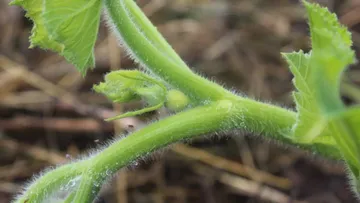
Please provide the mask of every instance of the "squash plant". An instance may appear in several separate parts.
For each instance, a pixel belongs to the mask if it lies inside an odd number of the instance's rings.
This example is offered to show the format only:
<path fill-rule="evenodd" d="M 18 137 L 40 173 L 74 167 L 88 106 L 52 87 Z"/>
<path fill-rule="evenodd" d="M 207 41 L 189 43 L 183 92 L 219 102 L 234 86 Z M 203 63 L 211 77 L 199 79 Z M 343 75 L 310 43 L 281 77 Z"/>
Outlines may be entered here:
<path fill-rule="evenodd" d="M 171 47 L 152 24 L 133 0 L 15 0 L 10 4 L 22 6 L 27 12 L 26 16 L 32 20 L 34 25 L 30 39 L 31 47 L 39 47 L 57 52 L 73 64 L 84 76 L 89 68 L 94 67 L 94 45 L 96 40 L 101 14 L 104 13 L 110 29 L 115 32 L 121 45 L 125 48 L 132 59 L 139 64 L 141 70 L 128 70 L 112 71 L 105 76 L 105 81 L 94 86 L 95 91 L 104 94 L 111 100 L 118 103 L 139 100 L 147 102 L 144 108 L 117 116 L 108 120 L 120 119 L 129 116 L 133 116 L 164 107 L 174 111 L 173 115 L 153 123 L 121 139 L 114 140 L 106 146 L 73 162 L 47 170 L 34 178 L 15 199 L 15 203 L 65 202 L 70 203 L 85 203 L 94 201 L 102 185 L 120 169 L 158 149 L 175 142 L 193 138 L 200 135 L 237 129 L 241 129 L 305 149 L 326 157 L 342 160 L 346 163 L 350 182 L 355 195 L 360 192 L 360 106 L 346 107 L 342 101 L 339 93 L 340 79 L 346 67 L 355 62 L 355 54 L 351 48 L 352 44 L 351 36 L 347 28 L 339 24 L 337 17 L 319 5 L 303 1 L 307 12 L 310 30 L 312 50 L 307 54 L 302 51 L 282 54 L 294 76 L 293 82 L 296 88 L 293 94 L 296 105 L 296 111 L 257 101 L 238 95 L 207 79 L 194 73 Z"/>

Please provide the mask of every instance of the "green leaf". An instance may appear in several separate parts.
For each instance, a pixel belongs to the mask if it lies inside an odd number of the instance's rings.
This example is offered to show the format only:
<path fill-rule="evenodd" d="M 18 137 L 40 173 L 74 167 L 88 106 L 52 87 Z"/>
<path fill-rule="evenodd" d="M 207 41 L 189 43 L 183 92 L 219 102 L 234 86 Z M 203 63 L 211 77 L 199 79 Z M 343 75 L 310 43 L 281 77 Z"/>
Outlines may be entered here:
<path fill-rule="evenodd" d="M 21 6 L 27 11 L 27 15 L 34 23 L 30 40 L 31 42 L 31 47 L 38 46 L 44 49 L 49 49 L 57 52 L 66 58 L 69 62 L 73 63 L 80 72 L 84 75 L 89 67 L 94 67 L 95 63 L 93 50 L 97 36 L 100 19 L 100 13 L 102 5 L 102 0 L 19 0 L 15 0 L 11 4 Z"/>
<path fill-rule="evenodd" d="M 352 44 L 351 35 L 347 28 L 340 24 L 335 14 L 329 12 L 327 8 L 323 8 L 316 4 L 312 4 L 304 1 L 304 4 L 308 13 L 312 48 L 311 66 L 314 71 L 314 85 L 311 87 L 314 88 L 316 99 L 323 113 L 327 114 L 331 114 L 344 108 L 341 100 L 339 88 L 340 88 L 340 81 L 343 71 L 351 64 L 355 62 L 355 53 L 351 48 Z"/>
<path fill-rule="evenodd" d="M 10 5 L 13 5 L 22 6 L 27 12 L 25 16 L 29 18 L 33 21 L 33 27 L 31 32 L 30 41 L 31 44 L 30 47 L 31 48 L 38 46 L 43 49 L 50 49 L 57 52 L 62 53 L 64 49 L 64 45 L 54 40 L 47 30 L 44 23 L 44 19 L 42 18 L 43 6 L 43 0 L 15 0 L 10 3 Z"/>
<path fill-rule="evenodd" d="M 306 54 L 302 51 L 299 52 L 289 53 L 284 53 L 282 54 L 285 59 L 289 65 L 289 67 L 294 76 L 293 82 L 298 91 L 293 93 L 296 104 L 297 110 L 297 121 L 293 128 L 293 135 L 297 142 L 304 143 L 313 143 L 332 144 L 335 142 L 327 129 L 327 122 L 326 118 L 322 115 L 318 104 L 316 98 L 314 88 L 316 81 L 314 78 L 314 70 L 316 69 L 310 67 L 312 53 Z"/>
<path fill-rule="evenodd" d="M 293 134 L 290 138 L 295 142 L 310 144 L 332 144 L 337 147 L 343 156 L 350 170 L 355 190 L 358 194 L 360 183 L 360 108 L 346 108 L 342 101 L 340 94 L 340 83 L 342 74 L 349 65 L 355 62 L 355 53 L 351 48 L 352 44 L 350 32 L 338 22 L 336 15 L 331 13 L 325 8 L 320 7 L 318 4 L 313 4 L 303 1 L 309 17 L 312 49 L 310 53 L 305 54 L 301 51 L 296 53 L 283 54 L 290 67 L 290 69 L 294 76 L 293 82 L 297 90 L 294 95 L 298 112 L 296 124 L 293 127 Z"/>
<path fill-rule="evenodd" d="M 355 53 L 351 48 L 352 45 L 351 34 L 346 28 L 339 23 L 335 14 L 331 14 L 327 9 L 323 8 L 316 4 L 311 4 L 304 2 L 309 18 L 312 48 L 312 54 L 310 62 L 310 66 L 313 70 L 313 86 L 315 99 L 320 110 L 321 115 L 327 119 L 327 124 L 332 136 L 343 156 L 351 172 L 350 175 L 355 193 L 359 195 L 360 187 L 360 108 L 346 108 L 341 99 L 340 92 L 340 83 L 342 74 L 349 65 L 355 62 Z"/>
<path fill-rule="evenodd" d="M 344 26 L 340 25 L 335 14 L 330 13 L 326 8 L 322 8 L 318 4 L 314 4 L 303 1 L 308 14 L 311 37 L 312 51 L 307 54 L 301 51 L 296 53 L 288 53 L 283 55 L 289 65 L 290 69 L 294 76 L 293 82 L 297 90 L 293 95 L 295 100 L 298 112 L 297 121 L 293 128 L 293 135 L 296 140 L 303 143 L 333 143 L 332 133 L 329 129 L 329 116 L 341 111 L 345 108 L 341 100 L 339 89 L 341 74 L 347 66 L 355 61 L 354 52 L 351 48 L 352 43 L 351 39 L 351 35 Z"/>
<path fill-rule="evenodd" d="M 331 119 L 331 126 L 335 134 L 334 137 L 346 160 L 354 178 L 356 178 L 356 192 L 359 192 L 360 186 L 360 146 L 360 106 L 356 106 L 345 109 L 343 112 L 341 112 L 335 115 Z"/>

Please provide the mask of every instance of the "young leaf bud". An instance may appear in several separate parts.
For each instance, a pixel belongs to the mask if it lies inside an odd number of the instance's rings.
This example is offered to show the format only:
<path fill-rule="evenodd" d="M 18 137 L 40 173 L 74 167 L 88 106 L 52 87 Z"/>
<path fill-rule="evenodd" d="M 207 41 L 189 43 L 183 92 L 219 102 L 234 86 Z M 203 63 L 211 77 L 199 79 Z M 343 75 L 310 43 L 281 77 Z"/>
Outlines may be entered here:
<path fill-rule="evenodd" d="M 166 88 L 164 84 L 160 81 L 156 80 L 150 76 L 140 71 L 134 70 L 122 70 L 118 71 L 114 71 L 109 73 L 105 76 L 105 82 L 102 82 L 94 86 L 94 90 L 105 95 L 114 102 L 128 102 L 136 100 L 142 99 L 150 106 L 139 110 L 129 112 L 107 119 L 108 121 L 141 114 L 158 109 L 162 107 L 165 101 Z"/>
<path fill-rule="evenodd" d="M 113 71 L 109 73 L 105 76 L 105 82 L 102 82 L 97 85 L 94 85 L 93 89 L 97 92 L 105 95 L 106 97 L 114 102 L 122 103 L 123 102 L 128 102 L 140 99 L 138 95 L 136 95 L 136 89 L 144 86 L 144 81 L 135 79 L 137 77 L 143 73 L 137 71 L 120 70 L 122 71 Z"/>

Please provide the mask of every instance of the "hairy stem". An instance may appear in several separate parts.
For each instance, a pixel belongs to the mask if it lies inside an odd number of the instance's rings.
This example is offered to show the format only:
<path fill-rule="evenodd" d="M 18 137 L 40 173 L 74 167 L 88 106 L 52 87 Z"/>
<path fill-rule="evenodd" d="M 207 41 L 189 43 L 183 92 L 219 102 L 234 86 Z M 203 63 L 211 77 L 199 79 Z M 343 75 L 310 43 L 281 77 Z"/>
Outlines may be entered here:
<path fill-rule="evenodd" d="M 231 118 L 228 123 L 228 129 L 238 129 L 260 135 L 269 140 L 276 140 L 283 144 L 286 144 L 290 146 L 296 146 L 310 151 L 314 154 L 318 154 L 325 157 L 339 160 L 343 157 L 336 146 L 315 143 L 305 144 L 299 144 L 293 135 L 292 128 L 296 121 L 296 113 L 290 110 L 273 105 L 256 101 L 249 99 L 239 97 L 233 100 L 233 104 L 234 106 Z"/>
<path fill-rule="evenodd" d="M 227 111 L 224 111 L 221 101 L 205 106 L 195 108 L 164 119 L 147 126 L 140 130 L 135 132 L 129 136 L 116 142 L 101 152 L 90 161 L 89 170 L 82 175 L 86 176 L 90 176 L 95 180 L 101 183 L 108 177 L 115 172 L 139 158 L 145 156 L 162 147 L 174 142 L 187 139 L 191 137 L 216 131 L 222 128 L 226 119 L 229 115 Z M 94 185 L 90 184 L 86 184 L 87 180 L 85 178 L 84 182 L 80 185 L 79 190 L 85 191 L 89 197 L 86 202 L 91 202 L 93 197 Z M 81 195 L 85 197 L 87 195 Z"/>
<path fill-rule="evenodd" d="M 237 128 L 248 129 L 256 133 L 268 132 L 269 134 L 278 136 L 283 133 L 289 133 L 292 125 L 295 121 L 295 113 L 278 107 L 253 101 L 245 102 L 237 100 L 221 100 L 205 106 L 201 106 L 172 116 L 152 124 L 138 131 L 127 137 L 116 142 L 101 152 L 90 161 L 89 169 L 82 175 L 91 177 L 96 181 L 104 182 L 110 175 L 139 158 L 143 157 L 160 148 L 181 140 L 185 140 L 199 135 L 230 130 Z M 88 183 L 88 179 L 84 179 L 79 188 L 82 197 L 89 203 L 94 197 L 94 194 L 98 189 L 96 185 Z M 269 120 L 270 114 L 272 119 Z"/>
<path fill-rule="evenodd" d="M 272 105 L 245 99 L 233 99 L 231 100 L 220 100 L 204 106 L 200 106 L 177 114 L 164 119 L 143 128 L 122 139 L 117 141 L 96 155 L 84 161 L 74 163 L 60 167 L 48 173 L 35 182 L 21 198 L 16 202 L 23 202 L 26 200 L 35 200 L 32 202 L 40 202 L 55 190 L 77 176 L 81 176 L 81 181 L 76 193 L 75 197 L 69 197 L 70 199 L 74 198 L 74 202 L 92 202 L 96 196 L 102 184 L 110 177 L 120 169 L 141 157 L 145 157 L 155 150 L 175 142 L 192 138 L 199 135 L 238 129 L 250 131 L 256 134 L 264 134 L 270 138 L 281 140 L 286 143 L 293 144 L 291 140 L 287 140 L 284 135 L 289 134 L 296 118 L 294 112 Z M 322 154 L 333 157 L 339 153 L 334 148 L 327 147 L 327 151 L 320 151 Z"/>
<path fill-rule="evenodd" d="M 84 162 L 77 162 L 79 163 L 74 163 L 61 166 L 47 173 L 29 187 L 27 189 L 25 193 L 21 195 L 19 199 L 16 200 L 17 203 L 32 202 L 41 202 L 57 190 L 63 185 L 67 183 L 77 176 L 81 175 L 82 169 L 84 169 Z"/>
<path fill-rule="evenodd" d="M 102 183 L 114 173 L 123 167 L 130 164 L 139 158 L 143 157 L 160 148 L 175 142 L 195 137 L 200 135 L 237 129 L 250 131 L 256 134 L 261 134 L 269 138 L 279 140 L 285 143 L 294 145 L 293 140 L 289 139 L 284 135 L 290 135 L 292 127 L 296 120 L 296 114 L 292 111 L 272 105 L 251 100 L 239 98 L 241 99 L 224 100 L 220 100 L 207 105 L 194 108 L 177 114 L 154 123 L 113 144 L 100 153 L 91 160 L 89 168 L 83 175 L 91 177 L 96 181 Z M 341 157 L 338 150 L 333 146 L 327 146 L 305 145 L 301 147 L 317 152 L 325 156 L 339 158 Z M 99 189 L 96 184 L 88 184 L 86 178 L 82 183 L 79 189 L 88 202 L 91 200 Z"/>
<path fill-rule="evenodd" d="M 235 95 L 216 84 L 192 72 L 155 28 L 132 0 L 104 0 L 110 23 L 134 58 L 150 71 L 176 89 L 178 89 L 192 99 L 196 105 L 192 108 L 149 125 L 118 141 L 88 159 L 62 166 L 46 174 L 34 183 L 28 189 L 16 202 L 43 202 L 63 186 L 74 180 L 81 180 L 71 191 L 67 191 L 65 202 L 81 203 L 93 201 L 104 182 L 121 168 L 128 165 L 140 158 L 145 157 L 152 152 L 175 142 L 189 139 L 200 135 L 237 129 L 244 130 L 290 144 L 296 145 L 297 140 L 291 136 L 292 127 L 296 121 L 296 114 L 289 110 L 272 105 L 255 101 Z M 340 154 L 336 146 L 312 144 L 301 146 L 331 157 L 339 158 Z M 337 128 L 339 136 L 346 133 L 351 134 L 343 124 Z M 345 143 L 340 142 L 342 138 L 338 136 L 340 145 L 345 147 Z M 350 150 L 344 155 L 353 156 Z M 356 147 L 354 143 L 351 148 L 354 152 Z M 355 165 L 359 164 L 359 160 L 354 160 Z M 163 102 L 158 105 L 163 106 Z"/>
<path fill-rule="evenodd" d="M 78 203 L 93 202 L 93 201 L 97 195 L 104 181 L 104 179 L 99 179 L 101 178 L 103 174 L 100 174 L 96 172 L 91 172 L 94 170 L 90 167 L 88 167 L 84 170 L 79 187 L 73 200 L 72 199 L 72 203 Z"/>
<path fill-rule="evenodd" d="M 153 44 L 160 50 L 169 57 L 170 57 L 183 68 L 188 69 L 187 65 L 184 62 L 179 56 L 172 48 L 163 37 L 157 30 L 158 29 L 154 26 L 133 0 L 127 0 L 123 1 L 129 11 L 127 13 L 129 17 L 130 15 L 133 22 L 138 28 L 142 28 L 141 31 L 144 36 Z"/>
<path fill-rule="evenodd" d="M 139 61 L 152 72 L 174 87 L 181 90 L 189 96 L 199 101 L 217 100 L 232 96 L 231 92 L 225 90 L 219 85 L 197 75 L 187 68 L 184 63 L 179 63 L 178 60 L 174 61 L 173 57 L 169 57 L 165 54 L 149 40 L 146 37 L 141 31 L 147 28 L 141 29 L 137 26 L 141 26 L 146 24 L 145 19 L 147 20 L 144 15 L 139 15 L 135 18 L 138 25 L 134 23 L 129 15 L 129 11 L 133 11 L 134 3 L 123 3 L 132 0 L 105 0 L 105 4 L 111 24 L 116 28 L 116 32 L 121 39 L 125 46 L 129 48 L 134 58 Z M 132 10 L 127 9 L 125 6 L 131 6 Z M 151 30 L 147 30 L 146 33 L 152 32 Z"/>

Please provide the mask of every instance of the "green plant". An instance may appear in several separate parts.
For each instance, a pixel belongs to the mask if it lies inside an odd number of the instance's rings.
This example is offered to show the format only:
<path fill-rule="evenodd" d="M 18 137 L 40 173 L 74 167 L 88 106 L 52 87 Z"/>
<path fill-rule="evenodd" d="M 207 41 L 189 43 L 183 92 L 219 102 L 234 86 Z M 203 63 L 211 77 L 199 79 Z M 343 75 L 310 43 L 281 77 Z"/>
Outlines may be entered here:
<path fill-rule="evenodd" d="M 354 192 L 358 195 L 360 188 L 360 106 L 347 107 L 343 104 L 339 92 L 340 78 L 345 68 L 356 60 L 354 52 L 351 48 L 352 43 L 350 34 L 347 29 L 339 24 L 336 16 L 318 5 L 303 1 L 308 14 L 311 35 L 312 51 L 308 53 L 298 52 L 283 54 L 294 76 L 294 83 L 297 89 L 294 95 L 297 108 L 296 112 L 270 104 L 260 102 L 235 94 L 212 82 L 192 72 L 180 58 L 141 11 L 133 0 L 15 0 L 11 4 L 22 6 L 27 12 L 26 16 L 32 19 L 34 25 L 30 39 L 31 45 L 55 51 L 72 63 L 84 75 L 89 67 L 94 66 L 93 51 L 100 19 L 101 10 L 104 9 L 110 25 L 132 58 L 142 66 L 145 71 L 116 71 L 108 73 L 104 82 L 94 86 L 95 90 L 104 94 L 114 102 L 125 102 L 142 99 L 147 103 L 148 107 L 108 119 L 111 120 L 131 116 L 158 109 L 163 106 L 177 113 L 147 126 L 122 139 L 113 141 L 110 145 L 87 157 L 48 171 L 32 182 L 14 202 L 25 203 L 51 202 L 51 201 L 80 203 L 93 201 L 103 183 L 117 171 L 135 160 L 171 143 L 192 138 L 199 135 L 236 129 L 242 129 L 309 150 L 327 157 L 344 160 L 349 168 L 349 175 Z"/>

